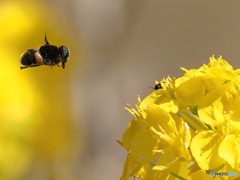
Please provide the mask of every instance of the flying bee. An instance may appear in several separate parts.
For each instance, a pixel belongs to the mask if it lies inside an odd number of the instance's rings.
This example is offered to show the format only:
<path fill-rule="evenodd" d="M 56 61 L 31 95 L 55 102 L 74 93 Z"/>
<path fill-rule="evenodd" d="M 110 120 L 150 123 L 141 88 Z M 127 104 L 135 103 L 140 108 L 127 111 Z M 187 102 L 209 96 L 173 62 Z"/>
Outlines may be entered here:
<path fill-rule="evenodd" d="M 51 67 L 55 66 L 59 66 L 58 64 L 61 62 L 63 70 L 65 68 L 65 64 L 68 60 L 70 55 L 70 52 L 68 48 L 64 46 L 60 46 L 58 47 L 50 44 L 47 39 L 46 34 L 45 35 L 45 39 L 44 37 L 45 44 L 37 49 L 29 49 L 21 55 L 20 60 L 22 65 L 25 65 L 19 69 L 23 69 L 31 67 L 35 67 L 43 65 L 47 65 Z"/>

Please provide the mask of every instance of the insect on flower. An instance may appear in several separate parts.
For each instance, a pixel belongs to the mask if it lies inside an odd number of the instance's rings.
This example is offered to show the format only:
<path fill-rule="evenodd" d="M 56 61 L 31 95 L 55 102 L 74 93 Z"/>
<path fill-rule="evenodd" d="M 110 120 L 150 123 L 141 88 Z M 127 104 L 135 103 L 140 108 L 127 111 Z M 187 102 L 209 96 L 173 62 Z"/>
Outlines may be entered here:
<path fill-rule="evenodd" d="M 29 49 L 21 55 L 20 60 L 22 65 L 25 65 L 19 69 L 23 69 L 31 67 L 37 67 L 42 65 L 46 65 L 51 67 L 56 66 L 60 66 L 58 65 L 61 61 L 62 64 L 62 68 L 64 69 L 65 68 L 65 64 L 68 60 L 70 55 L 70 53 L 69 49 L 65 46 L 62 46 L 64 45 L 58 47 L 54 45 L 50 45 L 50 43 L 48 42 L 46 34 L 45 35 L 45 39 L 44 37 L 45 44 L 36 49 Z"/>
<path fill-rule="evenodd" d="M 162 87 L 160 83 L 159 83 L 155 85 L 154 90 L 162 89 Z"/>
<path fill-rule="evenodd" d="M 148 86 L 150 88 L 155 90 L 162 89 L 162 87 L 160 83 L 158 81 L 157 83 L 154 87 Z"/>

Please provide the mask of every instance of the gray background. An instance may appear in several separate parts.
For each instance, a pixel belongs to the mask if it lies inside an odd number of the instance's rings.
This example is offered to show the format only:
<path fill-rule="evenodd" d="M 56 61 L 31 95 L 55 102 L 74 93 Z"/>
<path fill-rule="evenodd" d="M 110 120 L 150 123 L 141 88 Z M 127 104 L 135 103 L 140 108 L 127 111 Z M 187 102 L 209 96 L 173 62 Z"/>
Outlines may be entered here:
<path fill-rule="evenodd" d="M 122 171 L 123 162 L 127 153 L 114 141 L 120 138 L 132 117 L 122 108 L 128 103 L 135 105 L 137 94 L 143 98 L 152 91 L 148 86 L 154 86 L 154 81 L 167 76 L 176 77 L 184 74 L 178 67 L 197 68 L 208 61 L 213 54 L 217 57 L 221 55 L 231 63 L 235 68 L 239 68 L 240 52 L 240 2 L 231 0 L 226 1 L 220 0 L 183 1 L 175 0 L 167 1 L 155 0 L 145 1 L 147 0 L 117 1 L 106 0 L 100 1 L 94 0 L 82 1 L 74 1 L 74 7 L 67 3 L 74 11 L 74 22 L 85 47 L 85 68 L 80 72 L 76 72 L 72 85 L 72 91 L 75 117 L 81 117 L 86 131 L 88 144 L 86 154 L 83 159 L 80 170 L 86 179 L 118 179 Z M 78 107 L 82 107 L 80 113 Z M 81 99 L 80 104 L 77 99 Z"/>

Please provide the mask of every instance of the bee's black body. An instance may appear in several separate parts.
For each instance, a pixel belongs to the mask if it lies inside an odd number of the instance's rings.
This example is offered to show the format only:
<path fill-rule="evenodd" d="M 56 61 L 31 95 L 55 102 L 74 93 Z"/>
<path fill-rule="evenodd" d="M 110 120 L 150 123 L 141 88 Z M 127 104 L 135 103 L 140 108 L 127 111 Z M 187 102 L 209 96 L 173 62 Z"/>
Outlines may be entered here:
<path fill-rule="evenodd" d="M 39 52 L 41 55 L 43 59 L 43 63 L 46 65 L 54 65 L 59 63 L 60 61 L 60 53 L 58 47 L 51 45 L 44 45 L 39 48 Z"/>
<path fill-rule="evenodd" d="M 155 85 L 154 90 L 162 89 L 162 87 L 160 83 L 159 83 Z"/>
<path fill-rule="evenodd" d="M 52 67 L 55 66 L 60 66 L 58 65 L 61 61 L 62 64 L 62 68 L 64 69 L 65 68 L 65 64 L 68 60 L 70 52 L 69 51 L 67 47 L 63 46 L 59 46 L 59 47 L 52 45 L 50 45 L 47 39 L 46 34 L 45 37 L 45 45 L 42 46 L 38 49 L 30 49 L 25 52 L 21 57 L 21 64 L 25 66 L 23 67 L 19 67 L 22 69 L 30 67 L 34 67 L 42 65 L 47 65 Z"/>

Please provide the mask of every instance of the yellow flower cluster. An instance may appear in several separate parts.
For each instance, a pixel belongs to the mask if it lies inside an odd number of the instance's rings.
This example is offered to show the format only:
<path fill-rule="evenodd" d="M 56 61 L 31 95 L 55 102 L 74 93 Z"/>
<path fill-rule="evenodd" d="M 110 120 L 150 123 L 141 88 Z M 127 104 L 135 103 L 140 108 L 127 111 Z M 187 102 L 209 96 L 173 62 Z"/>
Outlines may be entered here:
<path fill-rule="evenodd" d="M 138 96 L 138 102 L 135 109 L 130 106 L 126 108 L 134 117 L 127 128 L 119 142 L 128 153 L 121 178 L 121 180 L 126 180 L 132 177 L 139 179 L 167 179 L 171 178 L 186 179 L 213 179 L 211 172 L 234 172 L 240 174 L 240 88 L 240 78 L 239 80 L 240 69 L 234 70 L 228 62 L 220 57 L 216 60 L 213 55 L 210 59 L 209 64 L 201 66 L 199 69 L 189 69 L 181 68 L 185 73 L 181 78 L 167 78 L 160 81 L 156 89 L 142 101 Z M 233 179 L 233 177 L 228 176 L 216 177 L 216 179 Z"/>

